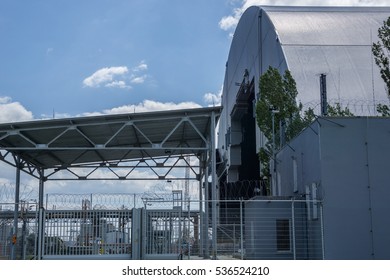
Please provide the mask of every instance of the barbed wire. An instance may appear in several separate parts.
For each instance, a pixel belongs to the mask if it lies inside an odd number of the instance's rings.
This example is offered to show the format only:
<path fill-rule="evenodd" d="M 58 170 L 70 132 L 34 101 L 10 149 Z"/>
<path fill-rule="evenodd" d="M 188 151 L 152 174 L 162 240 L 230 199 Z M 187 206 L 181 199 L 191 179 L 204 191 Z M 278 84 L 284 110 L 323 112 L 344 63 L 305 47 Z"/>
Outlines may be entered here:
<path fill-rule="evenodd" d="M 4 203 L 13 202 L 15 201 L 15 192 L 16 188 L 14 184 L 8 183 L 2 183 L 4 184 L 0 184 L 0 203 Z M 38 197 L 38 192 L 33 189 L 35 188 L 32 187 L 27 185 L 21 184 L 20 187 L 20 195 L 19 193 L 20 200 L 28 201 L 29 200 L 36 200 Z"/>
<path fill-rule="evenodd" d="M 127 209 L 135 208 L 140 207 L 143 203 L 141 198 L 141 194 L 117 193 L 96 193 L 76 194 L 72 194 L 50 193 L 52 194 L 47 194 L 45 198 L 44 207 L 49 210 L 68 210 L 66 209 L 79 210 L 81 209 L 86 210 L 100 210 L 104 209 L 108 210 Z"/>
<path fill-rule="evenodd" d="M 378 116 L 380 115 L 377 110 L 377 106 L 380 104 L 385 105 L 390 105 L 390 100 L 374 100 L 352 99 L 344 99 L 340 98 L 338 99 L 330 99 L 327 101 L 329 105 L 333 106 L 340 105 L 341 109 L 347 108 L 349 110 L 356 116 Z M 303 112 L 310 108 L 313 109 L 315 114 L 319 115 L 321 111 L 321 106 L 319 100 L 313 100 L 302 104 L 303 108 Z"/>

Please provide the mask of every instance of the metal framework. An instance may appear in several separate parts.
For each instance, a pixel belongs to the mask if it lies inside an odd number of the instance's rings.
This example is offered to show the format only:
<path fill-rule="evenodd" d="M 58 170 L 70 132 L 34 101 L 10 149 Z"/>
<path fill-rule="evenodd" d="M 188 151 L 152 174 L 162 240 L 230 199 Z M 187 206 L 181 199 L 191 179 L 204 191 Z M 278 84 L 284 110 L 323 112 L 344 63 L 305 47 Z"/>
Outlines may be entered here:
<path fill-rule="evenodd" d="M 210 174 L 212 181 L 211 186 L 214 199 L 216 195 L 216 187 L 215 126 L 220 115 L 221 107 L 210 107 L 194 109 L 114 115 L 109 115 L 79 118 L 44 120 L 20 123 L 0 124 L 0 160 L 16 168 L 15 219 L 15 228 L 17 228 L 17 222 L 19 202 L 20 172 L 24 172 L 39 180 L 39 208 L 43 210 L 44 183 L 49 180 L 198 180 L 200 190 Z M 186 175 L 181 177 L 173 172 L 178 169 L 187 169 Z M 216 230 L 216 209 L 213 209 L 213 226 Z M 150 171 L 141 175 L 135 171 L 140 169 Z M 193 161 L 187 160 L 190 156 L 198 159 Z M 44 215 L 39 215 L 42 220 Z"/>

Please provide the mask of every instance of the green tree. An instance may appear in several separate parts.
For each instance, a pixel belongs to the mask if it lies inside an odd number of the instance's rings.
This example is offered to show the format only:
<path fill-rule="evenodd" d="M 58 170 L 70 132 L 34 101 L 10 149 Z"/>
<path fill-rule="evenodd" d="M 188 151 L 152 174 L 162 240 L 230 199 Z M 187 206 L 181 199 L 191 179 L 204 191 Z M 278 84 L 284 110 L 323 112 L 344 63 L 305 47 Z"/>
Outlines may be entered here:
<path fill-rule="evenodd" d="M 309 108 L 303 112 L 303 107 L 301 103 L 297 103 L 296 98 L 298 94 L 296 83 L 291 74 L 287 69 L 282 77 L 277 68 L 270 67 L 260 78 L 259 85 L 260 97 L 256 105 L 256 116 L 257 124 L 267 140 L 264 146 L 260 148 L 259 154 L 259 158 L 261 165 L 261 172 L 263 176 L 270 177 L 269 163 L 275 149 L 285 142 L 288 143 L 313 121 L 316 117 L 313 109 Z M 335 106 L 328 105 L 328 116 L 354 116 L 347 107 L 342 108 L 340 104 L 336 102 Z"/>
<path fill-rule="evenodd" d="M 258 126 L 268 140 L 273 138 L 273 131 L 279 132 L 280 128 L 280 124 L 282 124 L 286 121 L 292 121 L 300 112 L 301 105 L 297 105 L 295 100 L 298 93 L 296 88 L 296 84 L 288 69 L 282 77 L 276 68 L 271 67 L 261 76 L 259 85 L 260 89 L 260 97 L 256 106 L 256 115 Z M 278 134 L 280 133 L 275 133 L 276 143 L 278 145 L 280 140 Z M 272 119 L 274 119 L 274 130 L 272 126 Z M 288 134 L 291 135 L 292 133 L 288 127 Z"/>
<path fill-rule="evenodd" d="M 387 92 L 390 98 L 390 71 L 389 64 L 390 42 L 390 17 L 384 21 L 383 26 L 378 29 L 378 34 L 379 42 L 373 43 L 372 47 L 372 51 L 376 64 L 379 66 L 381 75 L 385 83 L 387 88 Z"/>
<path fill-rule="evenodd" d="M 378 104 L 377 107 L 377 112 L 381 114 L 381 116 L 386 117 L 390 117 L 390 110 L 389 106 L 388 106 L 384 104 Z"/>
<path fill-rule="evenodd" d="M 335 106 L 332 106 L 328 104 L 327 108 L 328 112 L 328 116 L 334 117 L 337 116 L 350 117 L 355 115 L 346 107 L 343 109 L 340 104 L 341 103 L 336 103 Z"/>
<path fill-rule="evenodd" d="M 390 67 L 389 63 L 390 45 L 390 16 L 385 22 L 384 20 L 383 26 L 378 29 L 378 34 L 379 42 L 373 43 L 372 48 L 372 52 L 374 56 L 375 62 L 379 66 L 381 76 L 384 81 L 387 88 L 387 94 L 390 99 Z M 377 104 L 377 112 L 383 116 L 390 117 L 390 110 L 388 106 L 383 104 Z"/>
<path fill-rule="evenodd" d="M 270 67 L 260 78 L 259 85 L 260 97 L 256 105 L 256 119 L 259 127 L 268 141 L 259 151 L 259 158 L 261 165 L 261 171 L 264 176 L 269 177 L 270 173 L 269 166 L 269 162 L 272 156 L 273 152 L 281 143 L 290 141 L 294 137 L 315 118 L 314 112 L 310 107 L 306 112 L 302 113 L 302 104 L 297 104 L 296 99 L 298 92 L 296 87 L 296 83 L 291 74 L 287 69 L 282 77 L 277 68 Z M 279 131 L 282 131 L 283 139 L 281 139 Z M 272 146 L 274 141 L 275 147 Z"/>

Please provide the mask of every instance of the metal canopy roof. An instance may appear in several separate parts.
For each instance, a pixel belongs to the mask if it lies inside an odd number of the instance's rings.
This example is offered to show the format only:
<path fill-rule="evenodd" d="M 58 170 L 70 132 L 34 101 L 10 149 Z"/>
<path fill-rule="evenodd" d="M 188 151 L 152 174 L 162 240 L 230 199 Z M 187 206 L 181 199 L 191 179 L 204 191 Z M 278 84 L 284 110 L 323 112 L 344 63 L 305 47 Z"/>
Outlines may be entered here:
<path fill-rule="evenodd" d="M 197 155 L 210 149 L 209 141 L 211 132 L 212 117 L 218 119 L 221 108 L 217 107 L 202 108 L 182 110 L 99 116 L 76 118 L 45 120 L 16 123 L 0 124 L 0 159 L 14 166 L 18 165 L 16 159 L 20 160 L 22 170 L 34 175 L 35 169 L 67 169 L 73 167 L 92 167 L 120 165 L 124 162 L 131 160 L 143 161 L 175 156 L 192 155 Z M 10 156 L 14 157 L 14 162 L 7 160 Z M 160 165 L 156 161 L 155 165 Z"/>

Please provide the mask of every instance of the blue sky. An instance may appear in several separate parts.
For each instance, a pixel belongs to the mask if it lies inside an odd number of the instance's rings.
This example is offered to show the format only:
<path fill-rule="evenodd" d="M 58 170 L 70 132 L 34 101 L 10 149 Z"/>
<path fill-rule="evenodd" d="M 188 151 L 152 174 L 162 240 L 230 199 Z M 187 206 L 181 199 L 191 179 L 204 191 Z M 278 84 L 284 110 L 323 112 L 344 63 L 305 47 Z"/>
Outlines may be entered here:
<path fill-rule="evenodd" d="M 232 34 L 242 12 L 252 5 L 389 5 L 388 0 L 186 0 L 58 0 L 54 1 L 46 0 L 25 1 L 19 0 L 0 0 L 0 122 L 8 122 L 56 117 L 83 116 L 92 114 L 132 112 L 176 108 L 206 106 L 217 103 L 224 77 L 224 71 Z"/>
<path fill-rule="evenodd" d="M 371 6 L 390 5 L 389 0 L 167 0 L 24 0 L 0 0 L 0 122 L 8 122 L 57 117 L 55 118 L 117 113 L 134 112 L 208 106 L 219 102 L 225 67 L 233 32 L 238 21 L 245 9 L 252 5 L 334 5 L 353 6 L 362 5 Z M 62 182 L 48 185 L 48 192 L 105 192 L 109 183 L 111 192 L 141 192 L 155 183 L 135 182 L 108 183 L 84 182 L 82 187 Z M 0 162 L 0 185 L 14 184 L 15 170 Z M 30 178 L 23 177 L 24 186 L 36 186 L 37 182 Z"/>
<path fill-rule="evenodd" d="M 229 46 L 229 35 L 217 25 L 219 20 L 232 10 L 232 2 L 223 0 L 213 1 L 205 0 L 189 1 L 177 0 L 163 1 L 159 0 L 71 1 L 15 1 L 1 0 L 0 5 L 0 62 L 0 96 L 8 97 L 8 102 L 18 102 L 36 118 L 51 117 L 54 111 L 57 117 L 69 115 L 73 116 L 108 110 L 130 104 L 139 104 L 146 100 L 178 103 L 191 101 L 202 106 L 208 105 L 203 98 L 206 93 L 219 91 L 223 80 L 224 68 Z"/>

